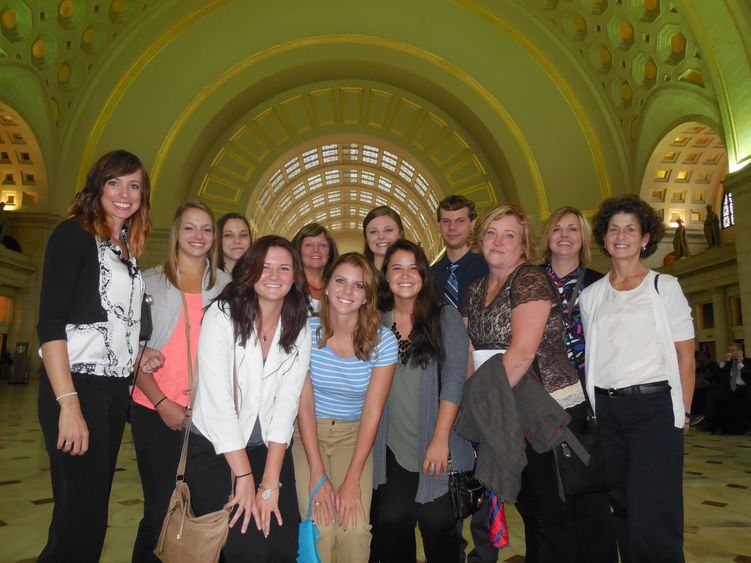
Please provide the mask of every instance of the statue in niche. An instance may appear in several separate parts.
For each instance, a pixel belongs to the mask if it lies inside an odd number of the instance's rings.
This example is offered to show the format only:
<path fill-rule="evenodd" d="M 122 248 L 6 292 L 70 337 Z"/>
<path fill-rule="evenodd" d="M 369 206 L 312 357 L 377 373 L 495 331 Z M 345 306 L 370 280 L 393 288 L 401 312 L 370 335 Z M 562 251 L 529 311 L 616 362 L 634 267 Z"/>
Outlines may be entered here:
<path fill-rule="evenodd" d="M 673 248 L 676 259 L 687 257 L 689 255 L 688 248 L 686 229 L 682 220 L 679 216 L 676 220 L 678 225 L 676 228 L 673 241 Z"/>
<path fill-rule="evenodd" d="M 721 246 L 720 235 L 720 226 L 719 217 L 713 210 L 711 205 L 706 205 L 706 217 L 704 223 L 704 234 L 709 247 L 717 247 Z"/>

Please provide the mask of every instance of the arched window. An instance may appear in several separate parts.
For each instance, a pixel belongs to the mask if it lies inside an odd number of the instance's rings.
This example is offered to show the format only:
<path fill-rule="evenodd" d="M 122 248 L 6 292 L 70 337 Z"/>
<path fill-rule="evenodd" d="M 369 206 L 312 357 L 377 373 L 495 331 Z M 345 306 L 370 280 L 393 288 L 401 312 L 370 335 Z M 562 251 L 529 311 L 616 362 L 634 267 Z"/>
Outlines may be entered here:
<path fill-rule="evenodd" d="M 722 197 L 721 212 L 721 227 L 724 229 L 734 226 L 734 210 L 732 194 L 731 192 L 725 192 Z"/>

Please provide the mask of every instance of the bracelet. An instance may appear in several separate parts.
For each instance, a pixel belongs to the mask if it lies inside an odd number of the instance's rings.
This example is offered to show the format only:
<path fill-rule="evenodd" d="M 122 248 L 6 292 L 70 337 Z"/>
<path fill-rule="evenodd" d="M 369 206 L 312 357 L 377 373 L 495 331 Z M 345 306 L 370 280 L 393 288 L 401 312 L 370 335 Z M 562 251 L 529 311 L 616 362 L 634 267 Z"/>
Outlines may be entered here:
<path fill-rule="evenodd" d="M 163 396 L 158 402 L 154 404 L 154 409 L 156 409 L 161 403 L 167 399 L 167 396 Z"/>
<path fill-rule="evenodd" d="M 267 500 L 273 491 L 281 488 L 283 483 L 279 482 L 277 486 L 266 488 L 263 484 L 259 484 L 258 491 L 262 491 L 262 499 Z"/>
<path fill-rule="evenodd" d="M 235 476 L 235 479 L 238 479 L 250 476 L 252 476 L 252 471 L 249 472 L 245 474 Z"/>
<path fill-rule="evenodd" d="M 69 396 L 78 395 L 78 392 L 76 391 L 72 391 L 74 392 L 70 392 L 64 393 L 56 397 L 56 401 L 58 401 L 58 403 L 60 399 Z"/>
<path fill-rule="evenodd" d="M 691 413 L 687 412 L 684 411 L 684 412 L 686 418 L 690 418 L 692 416 Z"/>

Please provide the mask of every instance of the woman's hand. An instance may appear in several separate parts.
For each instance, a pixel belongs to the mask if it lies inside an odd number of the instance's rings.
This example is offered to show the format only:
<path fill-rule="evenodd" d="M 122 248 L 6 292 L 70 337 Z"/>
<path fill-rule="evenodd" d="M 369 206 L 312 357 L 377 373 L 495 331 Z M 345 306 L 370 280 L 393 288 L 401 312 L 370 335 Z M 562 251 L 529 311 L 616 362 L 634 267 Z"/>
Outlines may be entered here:
<path fill-rule="evenodd" d="M 182 428 L 182 424 L 185 417 L 185 408 L 181 405 L 168 399 L 164 399 L 156 408 L 157 412 L 168 427 L 173 430 L 178 431 Z"/>
<path fill-rule="evenodd" d="M 260 518 L 260 523 L 259 530 L 263 532 L 264 537 L 268 537 L 270 530 L 271 518 L 272 514 L 276 516 L 276 519 L 279 526 L 283 526 L 282 518 L 279 510 L 278 503 L 280 491 L 280 487 L 278 485 L 267 493 L 268 488 L 260 488 L 256 494 L 256 504 L 259 508 Z M 268 498 L 263 498 L 265 493 Z"/>
<path fill-rule="evenodd" d="M 359 482 L 345 478 L 336 495 L 336 505 L 339 525 L 346 530 L 351 522 L 351 528 L 357 529 L 357 518 L 359 513 L 363 521 L 367 521 L 361 499 L 361 492 Z"/>
<path fill-rule="evenodd" d="M 312 515 L 316 524 L 321 525 L 321 524 L 330 525 L 334 523 L 336 518 L 336 497 L 330 479 L 326 479 L 314 496 L 313 498 Z M 309 490 L 311 493 L 322 477 L 324 475 L 311 475 Z"/>
<path fill-rule="evenodd" d="M 63 397 L 59 402 L 60 408 L 57 448 L 65 453 L 73 455 L 82 455 L 87 452 L 89 445 L 89 431 L 81 410 L 79 401 L 77 396 Z"/>
<path fill-rule="evenodd" d="M 159 350 L 151 348 L 142 348 L 139 369 L 147 373 L 153 373 L 159 370 L 164 365 L 164 357 Z"/>
<path fill-rule="evenodd" d="M 436 478 L 440 477 L 441 472 L 448 473 L 448 458 L 449 452 L 448 441 L 434 437 L 429 444 L 427 448 L 422 469 L 423 473 Z"/>
<path fill-rule="evenodd" d="M 246 533 L 251 517 L 255 519 L 256 525 L 259 530 L 261 529 L 259 511 L 256 500 L 255 485 L 253 475 L 247 475 L 236 480 L 234 497 L 224 507 L 238 506 L 230 521 L 229 526 L 231 529 L 237 522 L 244 515 L 241 528 L 241 533 Z"/>

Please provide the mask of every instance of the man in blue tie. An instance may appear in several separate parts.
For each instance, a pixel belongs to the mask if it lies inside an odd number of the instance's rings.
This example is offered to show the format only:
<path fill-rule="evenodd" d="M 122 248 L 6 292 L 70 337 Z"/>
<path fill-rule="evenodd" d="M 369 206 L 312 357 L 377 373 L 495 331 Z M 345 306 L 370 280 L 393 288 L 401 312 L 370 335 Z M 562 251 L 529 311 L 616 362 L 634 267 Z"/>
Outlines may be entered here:
<path fill-rule="evenodd" d="M 446 303 L 460 310 L 464 292 L 472 283 L 488 274 L 488 268 L 482 255 L 473 252 L 470 246 L 472 234 L 477 216 L 474 202 L 461 195 L 450 195 L 440 202 L 437 211 L 437 218 L 442 238 L 445 245 L 445 252 L 441 259 L 432 266 L 436 291 Z"/>
<path fill-rule="evenodd" d="M 488 268 L 483 256 L 471 250 L 472 236 L 477 216 L 474 202 L 461 195 L 450 195 L 440 202 L 437 211 L 437 218 L 442 238 L 445 245 L 445 252 L 441 259 L 432 266 L 436 291 L 445 303 L 460 310 L 465 291 L 472 283 L 488 274 Z M 488 522 L 488 502 L 484 504 L 471 518 L 470 529 L 475 546 L 467 558 L 468 563 L 488 563 L 498 561 L 498 550 L 490 544 Z M 461 534 L 464 522 L 457 522 Z M 463 541 L 462 550 L 463 555 L 467 543 Z"/>

